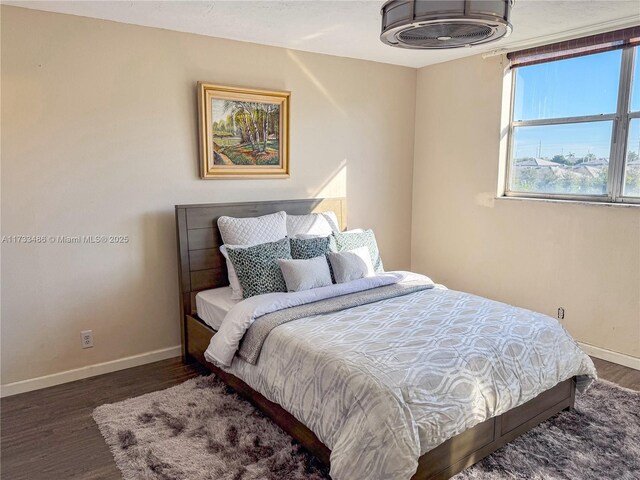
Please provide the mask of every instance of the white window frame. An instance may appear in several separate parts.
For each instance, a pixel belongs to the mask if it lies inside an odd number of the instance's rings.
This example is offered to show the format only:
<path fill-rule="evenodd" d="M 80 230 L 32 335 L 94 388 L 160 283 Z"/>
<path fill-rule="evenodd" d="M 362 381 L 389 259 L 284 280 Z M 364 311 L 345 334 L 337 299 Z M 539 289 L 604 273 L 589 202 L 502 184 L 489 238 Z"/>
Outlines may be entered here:
<path fill-rule="evenodd" d="M 516 68 L 510 69 L 510 92 L 507 158 L 504 181 L 504 196 L 524 198 L 566 200 L 589 202 L 640 204 L 640 198 L 623 195 L 625 162 L 627 154 L 629 125 L 632 119 L 640 118 L 640 111 L 630 113 L 630 105 L 635 62 L 640 60 L 635 58 L 640 50 L 640 46 L 623 48 L 622 53 L 618 92 L 618 102 L 616 112 L 611 114 L 602 114 L 583 116 L 517 121 L 513 119 L 515 102 L 516 78 Z M 558 125 L 573 123 L 599 122 L 600 121 L 613 121 L 609 165 L 607 194 L 599 195 L 562 194 L 510 191 L 511 172 L 513 161 L 514 127 Z"/>

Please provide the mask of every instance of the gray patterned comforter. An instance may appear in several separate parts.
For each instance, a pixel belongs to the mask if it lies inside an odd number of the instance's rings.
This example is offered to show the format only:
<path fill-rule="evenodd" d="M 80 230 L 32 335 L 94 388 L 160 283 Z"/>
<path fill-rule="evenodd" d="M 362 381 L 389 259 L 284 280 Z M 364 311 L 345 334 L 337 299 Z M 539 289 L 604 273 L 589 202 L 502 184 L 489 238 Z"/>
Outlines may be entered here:
<path fill-rule="evenodd" d="M 273 329 L 288 322 L 315 315 L 330 313 L 405 295 L 427 289 L 434 288 L 433 282 L 425 276 L 423 279 L 418 278 L 412 281 L 406 281 L 330 298 L 279 310 L 262 316 L 256 319 L 246 331 L 237 352 L 239 357 L 254 365 L 258 360 L 264 342 Z"/>
<path fill-rule="evenodd" d="M 257 365 L 251 365 L 236 356 L 228 370 L 269 399 L 281 405 L 314 432 L 331 450 L 331 475 L 334 480 L 407 480 L 415 473 L 419 456 L 459 433 L 489 418 L 503 413 L 533 398 L 542 392 L 573 376 L 579 376 L 579 390 L 583 389 L 597 376 L 593 363 L 557 321 L 547 316 L 468 294 L 439 287 L 340 311 L 307 317 L 278 326 L 266 338 Z"/>

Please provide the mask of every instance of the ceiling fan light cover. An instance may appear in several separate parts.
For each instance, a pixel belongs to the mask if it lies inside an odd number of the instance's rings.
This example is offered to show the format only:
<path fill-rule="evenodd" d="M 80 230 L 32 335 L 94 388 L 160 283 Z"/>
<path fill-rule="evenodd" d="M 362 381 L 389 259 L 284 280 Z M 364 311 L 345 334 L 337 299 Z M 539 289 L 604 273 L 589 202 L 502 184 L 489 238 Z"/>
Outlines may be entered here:
<path fill-rule="evenodd" d="M 463 47 L 488 43 L 507 36 L 511 33 L 510 15 L 514 0 L 389 0 L 382 7 L 382 30 L 380 38 L 384 43 L 396 47 L 414 49 L 442 49 Z"/>

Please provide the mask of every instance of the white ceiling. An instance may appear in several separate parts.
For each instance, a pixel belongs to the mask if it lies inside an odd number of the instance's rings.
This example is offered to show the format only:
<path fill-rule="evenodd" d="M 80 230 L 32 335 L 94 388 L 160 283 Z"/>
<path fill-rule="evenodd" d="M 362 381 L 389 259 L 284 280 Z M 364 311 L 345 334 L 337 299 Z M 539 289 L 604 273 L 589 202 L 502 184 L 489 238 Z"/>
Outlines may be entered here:
<path fill-rule="evenodd" d="M 382 44 L 379 39 L 381 18 L 379 12 L 383 1 L 377 0 L 362 1 L 342 0 L 247 1 L 243 0 L 211 1 L 26 1 L 2 0 L 2 3 L 28 8 L 110 20 L 125 23 L 147 26 L 321 53 L 415 67 L 419 67 L 502 48 L 518 48 L 570 38 L 640 24 L 640 0 L 590 0 L 584 1 L 516 0 L 512 15 L 514 30 L 511 36 L 489 45 L 442 51 L 418 51 L 399 49 Z"/>

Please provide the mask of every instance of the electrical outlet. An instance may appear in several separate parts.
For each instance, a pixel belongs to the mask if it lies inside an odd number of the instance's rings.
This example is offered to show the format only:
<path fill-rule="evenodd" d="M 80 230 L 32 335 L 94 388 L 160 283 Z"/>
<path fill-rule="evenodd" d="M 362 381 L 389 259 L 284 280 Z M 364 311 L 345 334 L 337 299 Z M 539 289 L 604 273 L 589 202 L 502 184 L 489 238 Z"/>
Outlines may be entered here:
<path fill-rule="evenodd" d="M 557 318 L 561 320 L 564 319 L 565 315 L 565 311 L 563 307 L 559 307 L 557 313 Z"/>
<path fill-rule="evenodd" d="M 81 345 L 83 349 L 90 348 L 94 347 L 93 340 L 93 334 L 92 330 L 87 330 L 85 331 L 81 331 Z"/>

